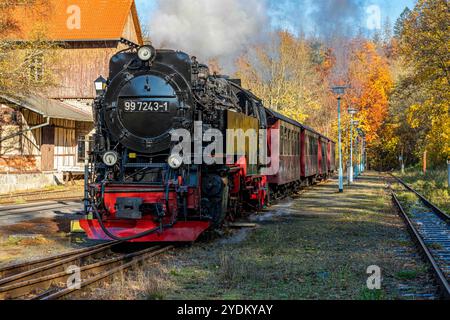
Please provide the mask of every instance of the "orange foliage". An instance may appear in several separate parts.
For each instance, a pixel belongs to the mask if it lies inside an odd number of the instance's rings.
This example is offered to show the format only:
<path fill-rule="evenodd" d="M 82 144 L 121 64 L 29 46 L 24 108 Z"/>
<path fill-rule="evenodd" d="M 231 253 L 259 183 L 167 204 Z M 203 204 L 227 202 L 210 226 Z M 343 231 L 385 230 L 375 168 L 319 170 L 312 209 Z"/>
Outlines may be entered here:
<path fill-rule="evenodd" d="M 355 44 L 352 51 L 349 64 L 348 78 L 351 88 L 347 93 L 346 101 L 348 101 L 351 107 L 356 108 L 359 112 L 356 118 L 360 121 L 360 127 L 365 131 L 367 138 L 369 144 L 379 139 L 379 131 L 388 114 L 389 95 L 393 87 L 393 80 L 391 76 L 387 59 L 377 52 L 375 44 L 369 41 Z"/>

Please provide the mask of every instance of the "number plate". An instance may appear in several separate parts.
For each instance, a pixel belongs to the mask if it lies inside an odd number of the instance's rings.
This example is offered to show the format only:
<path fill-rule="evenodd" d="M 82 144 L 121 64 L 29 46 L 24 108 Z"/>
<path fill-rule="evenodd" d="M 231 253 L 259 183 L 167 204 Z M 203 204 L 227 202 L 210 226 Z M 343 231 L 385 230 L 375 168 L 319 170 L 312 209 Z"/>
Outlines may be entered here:
<path fill-rule="evenodd" d="M 151 101 L 131 100 L 122 100 L 122 109 L 125 113 L 144 112 L 165 113 L 169 113 L 169 101 Z"/>

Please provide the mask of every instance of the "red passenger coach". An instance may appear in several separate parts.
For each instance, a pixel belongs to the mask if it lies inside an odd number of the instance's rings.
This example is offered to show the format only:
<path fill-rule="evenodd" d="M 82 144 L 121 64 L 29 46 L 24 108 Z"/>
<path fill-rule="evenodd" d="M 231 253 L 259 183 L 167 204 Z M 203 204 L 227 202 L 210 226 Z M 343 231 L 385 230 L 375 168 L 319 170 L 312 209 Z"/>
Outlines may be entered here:
<path fill-rule="evenodd" d="M 267 110 L 268 117 L 267 118 L 270 129 L 279 129 L 279 139 L 280 153 L 279 158 L 280 168 L 278 173 L 268 177 L 271 194 L 274 198 L 280 197 L 287 192 L 297 190 L 304 186 L 312 184 L 316 181 L 327 179 L 334 172 L 335 168 L 334 142 L 316 132 L 310 128 L 271 110 Z"/>
<path fill-rule="evenodd" d="M 328 160 L 329 164 L 328 166 L 330 174 L 334 173 L 336 170 L 336 144 L 335 142 L 330 140 L 328 143 Z"/>
<path fill-rule="evenodd" d="M 327 138 L 321 136 L 319 139 L 318 162 L 319 160 L 319 176 L 324 177 L 326 177 L 328 173 L 328 166 L 327 162 L 328 162 L 327 156 L 327 152 L 328 146 L 327 148 L 328 143 L 328 139 L 325 139 Z"/>
<path fill-rule="evenodd" d="M 285 185 L 291 183 L 296 182 L 301 174 L 301 166 L 299 165 L 301 161 L 301 151 L 300 147 L 301 135 L 301 128 L 289 121 L 277 118 L 272 118 L 275 122 L 271 125 L 271 129 L 279 129 L 279 140 L 276 142 L 279 146 L 279 164 L 280 164 L 278 173 L 269 177 L 269 183 L 280 185 Z"/>

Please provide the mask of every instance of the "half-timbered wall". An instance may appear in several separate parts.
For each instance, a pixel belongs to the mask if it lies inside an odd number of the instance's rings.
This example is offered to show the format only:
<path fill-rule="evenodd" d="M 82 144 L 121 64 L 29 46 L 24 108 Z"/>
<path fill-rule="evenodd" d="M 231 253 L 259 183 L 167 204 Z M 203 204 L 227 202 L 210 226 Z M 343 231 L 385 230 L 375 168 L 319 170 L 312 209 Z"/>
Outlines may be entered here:
<path fill-rule="evenodd" d="M 92 136 L 94 133 L 94 127 L 93 123 L 85 122 L 77 122 L 76 125 L 77 152 L 77 157 L 76 155 L 77 162 L 80 167 L 84 165 L 84 161 L 86 160 L 87 154 L 89 151 L 93 149 L 93 145 Z"/>
<path fill-rule="evenodd" d="M 61 171 L 79 167 L 83 164 L 79 161 L 78 148 L 78 137 L 92 135 L 93 124 L 89 122 L 78 122 L 70 120 L 58 119 L 51 119 L 49 126 L 29 131 L 24 131 L 29 128 L 45 123 L 45 119 L 40 115 L 26 109 L 17 109 L 11 106 L 0 104 L 0 137 L 3 138 L 16 133 L 22 132 L 24 133 L 7 140 L 0 142 L 0 173 L 15 173 L 49 171 Z M 49 147 L 51 151 L 49 158 Z M 49 137 L 44 135 L 52 135 Z"/>
<path fill-rule="evenodd" d="M 21 135 L 13 136 L 15 137 L 0 142 L 0 173 L 3 172 L 38 172 L 41 166 L 40 157 L 41 133 L 41 129 L 34 130 L 25 132 Z M 16 133 L 45 122 L 43 117 L 37 114 L 24 109 L 18 110 L 10 105 L 0 104 L 0 140 Z"/>
<path fill-rule="evenodd" d="M 75 130 L 76 128 L 75 121 L 69 120 L 56 119 L 52 120 L 51 125 L 55 127 L 54 136 L 55 134 L 54 165 L 55 170 L 74 167 L 76 166 L 76 162 L 77 142 L 75 136 Z"/>

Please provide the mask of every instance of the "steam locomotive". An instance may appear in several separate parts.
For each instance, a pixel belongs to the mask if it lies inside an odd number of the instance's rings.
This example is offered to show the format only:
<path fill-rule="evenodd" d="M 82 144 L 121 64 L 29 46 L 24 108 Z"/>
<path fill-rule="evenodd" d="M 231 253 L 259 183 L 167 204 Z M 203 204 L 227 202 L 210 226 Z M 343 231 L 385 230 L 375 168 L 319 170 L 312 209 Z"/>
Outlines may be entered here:
<path fill-rule="evenodd" d="M 273 199 L 330 176 L 335 170 L 335 144 L 330 139 L 299 123 L 263 106 L 262 101 L 249 91 L 242 88 L 239 80 L 212 74 L 207 66 L 198 62 L 196 58 L 179 51 L 157 50 L 150 45 L 138 46 L 127 41 L 129 48 L 114 55 L 110 60 L 109 77 L 99 92 L 93 107 L 95 125 L 94 146 L 90 156 L 90 173 L 86 188 L 86 218 L 79 223 L 91 239 L 112 239 L 133 242 L 192 242 L 208 229 L 218 228 L 228 221 L 233 221 L 244 212 L 261 210 Z M 241 134 L 254 132 L 260 140 L 256 147 L 248 136 L 243 147 L 236 146 Z M 261 153 L 264 149 L 269 161 L 253 156 L 251 149 Z M 222 141 L 225 147 L 211 150 L 210 143 Z M 205 162 L 202 157 L 208 149 L 213 161 Z M 182 142 L 187 150 L 173 152 Z M 176 132 L 183 133 L 192 139 L 176 137 Z M 212 132 L 224 139 L 209 136 L 205 132 Z"/>

